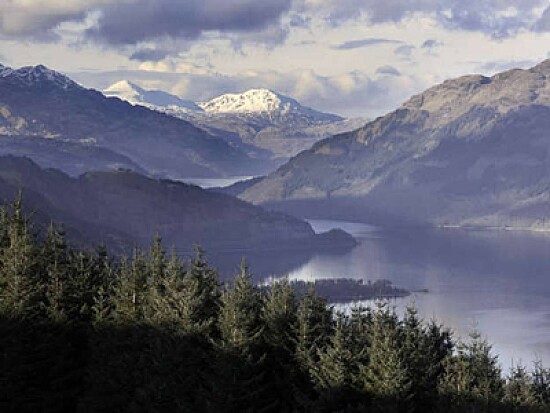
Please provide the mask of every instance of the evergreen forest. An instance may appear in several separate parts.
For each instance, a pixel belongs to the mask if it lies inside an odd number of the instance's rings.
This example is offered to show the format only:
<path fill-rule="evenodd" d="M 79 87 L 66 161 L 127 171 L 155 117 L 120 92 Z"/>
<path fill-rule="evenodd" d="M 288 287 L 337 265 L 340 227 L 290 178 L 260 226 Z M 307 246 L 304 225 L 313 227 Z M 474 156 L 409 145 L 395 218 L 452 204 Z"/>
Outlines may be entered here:
<path fill-rule="evenodd" d="M 137 249 L 127 256 L 112 256 L 103 245 L 92 251 L 68 245 L 61 227 L 35 228 L 18 199 L 0 209 L 0 412 L 370 412 L 550 412 L 550 370 L 537 363 L 531 366 L 518 365 L 504 372 L 490 345 L 477 331 L 463 341 L 437 322 L 422 320 L 412 306 L 401 316 L 385 301 L 366 308 L 355 304 L 347 313 L 336 312 L 312 287 L 297 295 L 290 282 L 283 280 L 266 289 L 256 286 L 244 262 L 232 281 L 223 284 L 199 248 L 191 261 L 183 261 L 164 247 L 159 236 L 155 237 L 148 252 Z"/>

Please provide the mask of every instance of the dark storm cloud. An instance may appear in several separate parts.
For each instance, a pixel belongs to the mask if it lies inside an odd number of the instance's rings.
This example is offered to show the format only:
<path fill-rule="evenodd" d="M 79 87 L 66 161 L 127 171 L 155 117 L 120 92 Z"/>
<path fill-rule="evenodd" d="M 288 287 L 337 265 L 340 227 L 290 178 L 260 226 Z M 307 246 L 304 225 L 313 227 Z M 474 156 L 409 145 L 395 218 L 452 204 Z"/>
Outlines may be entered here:
<path fill-rule="evenodd" d="M 130 55 L 129 59 L 132 60 L 144 62 L 145 61 L 150 61 L 157 62 L 163 59 L 170 54 L 170 52 L 162 49 L 156 49 L 149 48 L 145 49 L 139 49 Z"/>
<path fill-rule="evenodd" d="M 260 31 L 277 22 L 282 15 L 290 9 L 292 0 L 135 0 L 131 2 L 120 2 L 103 7 L 101 16 L 97 25 L 87 31 L 88 37 L 113 45 L 136 44 L 143 41 L 159 39 L 165 37 L 191 39 L 198 39 L 203 32 L 210 31 L 233 32 L 249 32 Z"/>
<path fill-rule="evenodd" d="M 397 40 L 388 39 L 380 38 L 365 38 L 367 39 L 362 39 L 343 42 L 343 43 L 334 46 L 331 48 L 338 50 L 346 50 L 360 48 L 368 47 L 376 45 L 387 44 L 401 44 L 404 42 Z"/>

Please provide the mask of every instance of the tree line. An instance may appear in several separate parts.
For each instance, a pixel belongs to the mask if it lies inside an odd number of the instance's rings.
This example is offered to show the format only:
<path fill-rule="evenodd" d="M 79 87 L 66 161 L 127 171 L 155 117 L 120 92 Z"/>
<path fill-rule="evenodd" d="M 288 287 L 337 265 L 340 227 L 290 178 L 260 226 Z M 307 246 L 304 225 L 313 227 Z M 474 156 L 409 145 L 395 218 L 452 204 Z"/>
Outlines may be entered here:
<path fill-rule="evenodd" d="M 148 252 L 136 249 L 130 257 L 111 257 L 104 246 L 92 252 L 69 247 L 60 228 L 52 225 L 43 233 L 35 231 L 19 200 L 0 209 L 0 412 L 543 412 L 550 411 L 550 372 L 538 363 L 531 370 L 519 365 L 505 375 L 488 343 L 476 332 L 465 342 L 455 340 L 451 332 L 435 322 L 423 322 L 412 307 L 401 317 L 383 301 L 372 308 L 354 306 L 349 313 L 334 312 L 312 287 L 298 297 L 289 282 L 284 280 L 264 289 L 257 287 L 244 263 L 231 283 L 222 285 L 199 248 L 194 259 L 184 263 L 175 253 L 167 254 L 159 237 L 155 237 Z"/>

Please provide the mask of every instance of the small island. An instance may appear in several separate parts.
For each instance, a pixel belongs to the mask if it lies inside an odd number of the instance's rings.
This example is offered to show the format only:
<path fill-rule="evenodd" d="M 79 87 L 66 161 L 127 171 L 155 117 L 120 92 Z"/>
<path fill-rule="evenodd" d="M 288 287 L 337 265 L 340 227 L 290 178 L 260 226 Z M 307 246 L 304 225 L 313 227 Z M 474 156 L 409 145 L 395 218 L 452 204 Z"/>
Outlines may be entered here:
<path fill-rule="evenodd" d="M 391 281 L 384 279 L 374 281 L 348 278 L 332 278 L 328 279 L 321 279 L 310 282 L 302 281 L 292 281 L 291 284 L 294 288 L 298 297 L 307 292 L 312 286 L 317 294 L 327 299 L 329 302 L 338 303 L 379 299 L 390 299 L 406 297 L 410 295 L 409 291 L 401 288 L 395 287 Z"/>

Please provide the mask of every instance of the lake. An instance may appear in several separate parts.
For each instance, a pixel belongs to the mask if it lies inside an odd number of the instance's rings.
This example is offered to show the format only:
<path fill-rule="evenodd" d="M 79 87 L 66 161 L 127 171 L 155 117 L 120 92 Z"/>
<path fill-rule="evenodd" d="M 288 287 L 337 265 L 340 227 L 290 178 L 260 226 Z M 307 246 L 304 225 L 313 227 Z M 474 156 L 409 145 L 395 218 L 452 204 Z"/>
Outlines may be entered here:
<path fill-rule="evenodd" d="M 352 250 L 342 253 L 265 252 L 261 254 L 245 253 L 251 268 L 257 278 L 287 274 L 292 279 L 312 280 L 320 278 L 351 277 L 370 280 L 389 279 L 397 286 L 413 290 L 428 289 L 429 293 L 414 293 L 411 297 L 395 301 L 399 310 L 413 302 L 425 319 L 434 318 L 452 328 L 458 334 L 464 336 L 475 326 L 492 342 L 505 369 L 520 361 L 530 366 L 535 359 L 541 359 L 550 365 L 550 234 L 496 230 L 423 229 L 386 230 L 362 224 L 334 221 L 309 221 L 317 232 L 322 232 L 334 228 L 342 228 L 356 237 L 360 244 Z M 236 269 L 240 257 L 215 257 L 214 262 L 225 271 Z"/>
<path fill-rule="evenodd" d="M 216 187 L 221 188 L 230 186 L 238 182 L 245 181 L 255 178 L 255 176 L 233 176 L 235 177 L 221 178 L 188 178 L 174 179 L 185 183 L 194 185 L 199 186 L 205 189 L 214 188 Z"/>

